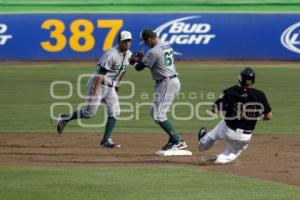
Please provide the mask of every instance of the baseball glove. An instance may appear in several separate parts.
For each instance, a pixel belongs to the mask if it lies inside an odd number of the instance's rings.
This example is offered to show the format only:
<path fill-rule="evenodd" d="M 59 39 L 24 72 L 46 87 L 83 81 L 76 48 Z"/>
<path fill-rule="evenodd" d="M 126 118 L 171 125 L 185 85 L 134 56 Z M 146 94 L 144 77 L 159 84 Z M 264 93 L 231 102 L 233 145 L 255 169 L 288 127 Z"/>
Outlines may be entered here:
<path fill-rule="evenodd" d="M 130 58 L 129 61 L 130 64 L 133 65 L 136 63 L 140 62 L 143 58 L 144 56 L 143 52 L 134 52 Z"/>

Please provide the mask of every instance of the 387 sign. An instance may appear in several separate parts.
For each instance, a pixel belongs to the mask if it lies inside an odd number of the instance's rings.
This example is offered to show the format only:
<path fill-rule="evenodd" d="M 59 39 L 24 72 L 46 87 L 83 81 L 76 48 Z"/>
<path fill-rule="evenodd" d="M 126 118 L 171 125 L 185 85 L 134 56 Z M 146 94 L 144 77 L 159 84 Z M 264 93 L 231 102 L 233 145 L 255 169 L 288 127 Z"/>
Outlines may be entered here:
<path fill-rule="evenodd" d="M 173 46 L 173 51 L 164 52 L 164 66 L 172 66 L 174 58 L 181 60 L 201 59 L 210 60 L 230 60 L 234 59 L 241 60 L 271 60 L 300 60 L 299 52 L 300 48 L 300 13 L 269 13 L 265 14 L 257 13 L 184 13 L 116 13 L 112 12 L 102 13 L 60 13 L 0 13 L 0 60 L 38 61 L 42 60 L 53 61 L 83 61 L 90 60 L 96 61 L 107 50 L 117 44 L 117 34 L 122 30 L 131 31 L 133 38 L 131 50 L 136 51 L 147 47 L 139 45 L 139 34 L 143 29 L 148 27 L 154 29 L 161 40 L 169 43 Z"/>
<path fill-rule="evenodd" d="M 73 20 L 69 25 L 59 19 L 47 19 L 41 24 L 41 28 L 49 31 L 49 40 L 43 41 L 40 44 L 43 49 L 48 52 L 59 52 L 65 49 L 67 45 L 75 52 L 87 52 L 91 51 L 94 47 L 96 43 L 96 39 L 93 34 L 96 28 L 99 29 L 109 29 L 103 43 L 102 50 L 105 51 L 113 46 L 113 42 L 118 33 L 123 26 L 123 20 L 119 19 L 100 19 L 96 21 L 96 27 L 93 22 L 87 19 L 79 19 Z M 66 35 L 66 31 L 70 31 L 70 35 L 68 38 Z"/>

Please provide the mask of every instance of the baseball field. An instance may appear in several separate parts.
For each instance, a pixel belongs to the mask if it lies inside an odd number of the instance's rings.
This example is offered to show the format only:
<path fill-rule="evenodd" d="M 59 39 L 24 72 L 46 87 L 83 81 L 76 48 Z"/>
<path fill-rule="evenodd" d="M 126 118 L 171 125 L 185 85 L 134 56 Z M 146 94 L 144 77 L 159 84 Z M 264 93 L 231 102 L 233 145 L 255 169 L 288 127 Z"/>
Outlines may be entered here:
<path fill-rule="evenodd" d="M 137 106 L 129 113 L 127 105 L 121 109 L 126 112 L 120 116 L 127 117 L 134 115 L 133 119 L 118 121 L 113 138 L 122 144 L 121 149 L 101 149 L 99 145 L 104 128 L 81 128 L 76 121 L 68 125 L 63 135 L 59 136 L 55 130 L 55 123 L 49 116 L 51 105 L 58 102 L 70 103 L 74 109 L 83 101 L 77 94 L 76 86 L 78 75 L 93 73 L 96 65 L 92 62 L 86 63 L 0 63 L 1 110 L 0 125 L 1 129 L 0 142 L 0 199 L 231 199 L 278 199 L 297 200 L 300 194 L 299 186 L 300 142 L 298 120 L 300 113 L 299 92 L 298 88 L 300 69 L 298 63 L 264 63 L 244 62 L 221 63 L 181 62 L 177 65 L 182 83 L 182 94 L 177 98 L 176 117 L 188 118 L 183 120 L 170 119 L 182 134 L 194 156 L 179 158 L 175 157 L 167 158 L 155 156 L 154 152 L 160 148 L 166 140 L 166 136 L 151 119 L 149 113 L 150 106 L 142 106 L 137 113 Z M 220 152 L 223 144 L 217 144 L 217 148 L 204 153 L 197 151 L 196 133 L 199 127 L 205 125 L 212 128 L 219 119 L 205 120 L 194 115 L 189 119 L 193 109 L 188 105 L 179 104 L 182 102 L 189 102 L 196 107 L 197 103 L 213 101 L 225 86 L 236 84 L 239 71 L 244 65 L 251 65 L 257 72 L 257 87 L 265 91 L 273 108 L 274 120 L 270 122 L 260 122 L 248 150 L 233 164 L 222 166 L 207 166 L 199 161 L 204 156 Z M 152 93 L 153 85 L 149 71 L 136 72 L 133 68 L 129 68 L 124 81 L 131 81 L 135 87 L 134 96 L 119 102 L 140 103 L 151 102 L 151 98 L 145 98 L 145 91 Z M 55 99 L 49 94 L 52 81 L 68 81 L 74 85 L 71 98 L 60 100 Z M 69 90 L 67 85 L 55 85 L 54 89 L 55 95 L 67 95 Z M 103 123 L 103 116 L 101 108 L 95 119 L 84 121 L 88 125 Z M 132 91 L 132 87 L 124 84 L 120 89 L 120 95 L 129 95 Z M 204 112 L 210 107 L 206 105 L 195 111 L 202 117 L 210 116 Z M 63 105 L 54 108 L 53 113 L 67 112 L 68 108 Z M 86 91 L 84 79 L 81 85 L 82 94 Z M 193 99 L 187 96 L 192 93 Z"/>

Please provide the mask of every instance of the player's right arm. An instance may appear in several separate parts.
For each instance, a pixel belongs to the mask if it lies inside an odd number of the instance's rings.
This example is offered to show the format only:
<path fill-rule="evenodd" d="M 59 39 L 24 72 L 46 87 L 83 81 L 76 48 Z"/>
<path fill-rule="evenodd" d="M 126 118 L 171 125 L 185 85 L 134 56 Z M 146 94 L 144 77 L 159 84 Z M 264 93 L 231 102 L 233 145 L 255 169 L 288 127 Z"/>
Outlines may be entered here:
<path fill-rule="evenodd" d="M 100 87 L 104 80 L 104 77 L 105 75 L 109 70 L 113 63 L 112 64 L 113 60 L 112 55 L 109 55 L 107 51 L 100 59 L 97 65 L 97 74 L 93 85 L 91 95 L 92 93 L 92 97 L 96 97 L 98 95 L 97 92 L 97 88 Z"/>
<path fill-rule="evenodd" d="M 157 55 L 153 52 L 155 51 L 149 50 L 146 54 L 141 61 L 135 64 L 134 65 L 135 69 L 138 71 L 140 71 L 147 67 L 147 68 L 151 68 L 154 64 L 157 59 Z"/>
<path fill-rule="evenodd" d="M 226 111 L 226 90 L 225 90 L 214 103 L 212 106 L 212 110 L 210 110 L 214 113 L 219 113 L 221 111 Z"/>
<path fill-rule="evenodd" d="M 100 66 L 99 65 L 99 69 L 96 71 L 98 72 L 94 82 L 92 93 L 92 97 L 96 97 L 98 95 L 97 92 L 97 88 L 101 86 L 102 82 L 104 81 L 104 77 L 108 70 Z"/>

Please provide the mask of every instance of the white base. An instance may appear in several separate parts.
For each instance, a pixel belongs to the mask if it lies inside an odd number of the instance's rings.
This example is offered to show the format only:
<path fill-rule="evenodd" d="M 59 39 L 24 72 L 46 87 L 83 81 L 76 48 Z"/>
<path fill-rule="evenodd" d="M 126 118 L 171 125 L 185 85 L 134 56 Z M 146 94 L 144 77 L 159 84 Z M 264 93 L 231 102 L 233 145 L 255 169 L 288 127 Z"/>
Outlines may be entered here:
<path fill-rule="evenodd" d="M 170 150 L 164 151 L 166 150 L 160 150 L 155 153 L 155 154 L 159 156 L 192 156 L 192 152 L 187 150 Z"/>

